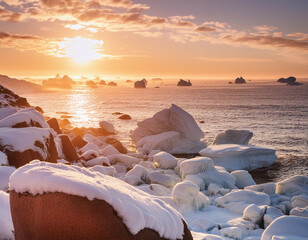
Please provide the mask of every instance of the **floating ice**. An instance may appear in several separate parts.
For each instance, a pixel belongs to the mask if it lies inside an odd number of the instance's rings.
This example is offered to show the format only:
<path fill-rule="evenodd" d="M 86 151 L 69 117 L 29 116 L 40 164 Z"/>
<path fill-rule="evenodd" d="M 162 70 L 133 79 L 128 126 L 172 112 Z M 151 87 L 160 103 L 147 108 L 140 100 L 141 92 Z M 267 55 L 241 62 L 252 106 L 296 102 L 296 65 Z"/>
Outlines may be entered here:
<path fill-rule="evenodd" d="M 298 195 L 304 194 L 308 195 L 308 177 L 299 175 L 284 180 L 277 183 L 276 192 L 278 194 L 284 195 L 292 197 Z"/>

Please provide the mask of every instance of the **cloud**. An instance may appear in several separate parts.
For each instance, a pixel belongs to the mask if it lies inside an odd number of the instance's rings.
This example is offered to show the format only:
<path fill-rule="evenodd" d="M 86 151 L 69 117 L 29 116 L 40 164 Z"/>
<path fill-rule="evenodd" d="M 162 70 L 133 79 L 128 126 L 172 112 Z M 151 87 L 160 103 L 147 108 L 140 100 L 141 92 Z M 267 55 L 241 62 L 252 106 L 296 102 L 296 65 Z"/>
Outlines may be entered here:
<path fill-rule="evenodd" d="M 198 27 L 194 29 L 194 31 L 199 32 L 211 32 L 216 31 L 216 29 L 212 27 L 203 25 L 204 26 L 198 26 Z"/>
<path fill-rule="evenodd" d="M 18 22 L 22 20 L 23 14 L 18 12 L 14 12 L 0 8 L 0 20 L 5 21 L 14 22 Z"/>
<path fill-rule="evenodd" d="M 200 60 L 214 62 L 271 62 L 275 61 L 273 59 L 261 58 L 217 58 L 201 57 L 197 57 L 194 59 Z"/>

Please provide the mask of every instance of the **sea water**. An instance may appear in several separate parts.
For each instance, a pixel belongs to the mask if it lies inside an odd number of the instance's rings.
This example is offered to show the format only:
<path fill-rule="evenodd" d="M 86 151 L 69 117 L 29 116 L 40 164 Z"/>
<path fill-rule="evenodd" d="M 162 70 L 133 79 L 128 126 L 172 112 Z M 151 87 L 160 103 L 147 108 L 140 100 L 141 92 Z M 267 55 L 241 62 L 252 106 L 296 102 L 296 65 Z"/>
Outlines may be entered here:
<path fill-rule="evenodd" d="M 137 122 L 149 117 L 162 109 L 171 107 L 172 102 L 188 112 L 194 117 L 205 134 L 205 140 L 210 144 L 218 133 L 230 129 L 249 130 L 255 133 L 249 144 L 261 146 L 277 149 L 278 163 L 273 168 L 262 169 L 260 182 L 269 180 L 262 175 L 271 175 L 268 179 L 280 180 L 296 174 L 308 175 L 308 82 L 301 86 L 288 86 L 274 82 L 256 82 L 244 84 L 210 83 L 195 85 L 191 87 L 177 87 L 173 85 L 155 84 L 149 84 L 146 89 L 135 89 L 131 85 L 123 84 L 116 87 L 103 86 L 93 89 L 83 86 L 76 87 L 72 90 L 46 93 L 23 94 L 28 100 L 31 105 L 37 105 L 43 108 L 46 116 L 55 117 L 68 117 L 74 127 L 99 127 L 98 123 L 102 120 L 108 121 L 114 124 L 120 139 L 128 146 L 132 145 L 129 134 L 137 126 Z M 120 120 L 114 112 L 129 114 L 133 120 Z"/>

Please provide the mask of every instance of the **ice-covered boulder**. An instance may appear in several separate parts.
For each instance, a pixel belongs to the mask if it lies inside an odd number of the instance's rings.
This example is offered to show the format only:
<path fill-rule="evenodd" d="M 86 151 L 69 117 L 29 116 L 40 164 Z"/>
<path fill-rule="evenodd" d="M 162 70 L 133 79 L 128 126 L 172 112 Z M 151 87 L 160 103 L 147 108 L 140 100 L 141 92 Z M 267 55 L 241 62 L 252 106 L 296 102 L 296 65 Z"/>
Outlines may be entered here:
<path fill-rule="evenodd" d="M 111 133 L 109 134 L 115 133 L 115 128 L 113 124 L 109 122 L 105 121 L 100 121 L 99 123 L 100 127 L 106 131 L 106 132 Z"/>
<path fill-rule="evenodd" d="M 241 240 L 242 238 L 242 234 L 243 236 L 242 230 L 238 227 L 226 227 L 228 228 L 224 228 L 220 230 L 220 233 L 225 237 L 232 238 L 230 239 Z"/>
<path fill-rule="evenodd" d="M 297 175 L 279 182 L 277 183 L 276 192 L 278 194 L 284 195 L 292 197 L 294 196 L 303 194 L 308 195 L 308 177 L 306 176 L 301 175 Z"/>
<path fill-rule="evenodd" d="M 195 184 L 191 182 L 187 181 L 182 181 L 184 182 L 177 183 L 174 187 L 172 191 L 172 197 L 176 204 L 176 208 L 181 212 L 188 212 L 192 210 L 197 211 L 205 207 L 210 204 L 210 201 L 208 197 L 201 192 L 199 191 L 199 187 Z"/>
<path fill-rule="evenodd" d="M 104 156 L 107 156 L 115 154 L 120 154 L 120 153 L 115 147 L 111 145 L 108 145 L 104 148 L 99 150 L 99 153 Z"/>
<path fill-rule="evenodd" d="M 101 165 L 108 166 L 110 165 L 109 159 L 106 157 L 98 156 L 100 157 L 97 157 L 87 161 L 84 165 L 84 166 L 88 167 L 92 167 L 97 165 Z"/>
<path fill-rule="evenodd" d="M 171 108 L 163 110 L 157 113 L 151 118 L 145 119 L 144 121 L 138 122 L 137 127 L 131 135 L 132 139 L 141 147 L 145 148 L 144 144 L 152 147 L 148 150 L 164 150 L 159 148 L 165 146 L 162 144 L 167 144 L 170 146 L 167 152 L 174 151 L 171 153 L 186 153 L 182 150 L 181 152 L 180 147 L 176 149 L 180 152 L 174 152 L 175 144 L 179 144 L 183 147 L 187 145 L 186 149 L 192 149 L 189 153 L 198 149 L 199 149 L 206 144 L 199 140 L 204 137 L 204 134 L 192 116 L 188 113 L 176 105 L 172 104 Z M 174 143 L 170 145 L 167 141 L 171 141 Z M 155 136 L 155 138 L 148 138 L 151 136 Z M 167 132 L 170 134 L 162 134 Z M 162 141 L 163 143 L 157 144 Z M 153 142 L 155 142 L 155 147 Z"/>
<path fill-rule="evenodd" d="M 151 151 L 152 150 L 159 150 L 167 152 L 173 154 L 191 154 L 199 152 L 199 151 L 205 147 L 205 143 L 201 142 L 197 142 L 191 141 L 186 138 L 183 137 L 179 132 L 175 131 L 167 131 L 169 132 L 164 132 L 156 135 L 152 135 L 144 137 L 137 142 L 136 145 L 139 151 L 144 152 L 146 153 Z"/>
<path fill-rule="evenodd" d="M 127 172 L 124 178 L 124 180 L 128 183 L 132 185 L 139 185 L 146 182 L 149 174 L 149 171 L 144 167 L 140 165 L 136 165 L 136 166 Z"/>
<path fill-rule="evenodd" d="M 4 192 L 0 190 L 0 239 L 14 239 L 14 229 L 11 214 L 10 209 L 9 194 Z"/>
<path fill-rule="evenodd" d="M 10 178 L 10 198 L 12 217 L 15 230 L 15 238 L 36 239 L 163 239 L 193 239 L 179 213 L 169 205 L 158 199 L 120 180 L 97 172 L 75 166 L 69 166 L 61 164 L 53 164 L 44 162 L 34 161 L 18 169 Z"/>
<path fill-rule="evenodd" d="M 96 165 L 94 166 L 89 168 L 89 170 L 91 170 L 97 172 L 98 172 L 105 175 L 112 176 L 112 177 L 115 176 L 116 172 L 116 169 L 112 166 L 107 167 L 105 166 Z"/>
<path fill-rule="evenodd" d="M 234 177 L 223 168 L 214 166 L 212 159 L 204 157 L 196 157 L 194 158 L 185 160 L 180 163 L 180 172 L 184 180 L 187 175 L 196 175 L 202 179 L 206 188 L 209 184 L 213 183 L 217 184 L 225 188 L 232 189 L 236 188 L 235 185 L 235 177 Z"/>
<path fill-rule="evenodd" d="M 247 206 L 243 212 L 243 218 L 244 220 L 248 220 L 252 222 L 260 225 L 260 224 L 262 220 L 266 210 L 266 206 L 257 206 L 256 204 L 252 204 L 248 206 Z"/>
<path fill-rule="evenodd" d="M 120 163 L 124 165 L 128 168 L 132 168 L 134 164 L 138 164 L 141 160 L 137 158 L 128 155 L 122 154 L 112 154 L 107 156 L 111 164 L 115 164 Z"/>
<path fill-rule="evenodd" d="M 290 212 L 290 215 L 304 217 L 308 217 L 308 206 L 307 206 L 303 208 L 301 208 L 297 207 L 292 209 Z"/>
<path fill-rule="evenodd" d="M 227 130 L 227 131 L 220 133 L 216 136 L 214 141 L 213 144 L 213 145 L 226 144 L 234 144 L 247 145 L 249 144 L 249 140 L 253 137 L 253 133 L 251 131 L 245 130 Z"/>
<path fill-rule="evenodd" d="M 157 167 L 165 169 L 174 169 L 177 165 L 178 161 L 179 160 L 170 154 L 166 152 L 160 152 L 154 155 L 153 156 L 154 161 L 157 166 Z"/>
<path fill-rule="evenodd" d="M 237 170 L 232 172 L 231 171 L 231 175 L 235 177 L 236 178 L 235 185 L 239 188 L 243 189 L 247 186 L 255 185 L 256 184 L 252 177 L 249 173 L 248 171 L 244 170 Z"/>
<path fill-rule="evenodd" d="M 46 122 L 42 114 L 37 111 L 33 108 L 27 108 L 19 111 L 0 120 L 0 128 L 6 127 L 19 128 L 28 127 L 32 127 L 49 128 L 49 126 Z"/>
<path fill-rule="evenodd" d="M 200 151 L 201 156 L 209 157 L 213 159 L 215 165 L 224 167 L 227 171 L 242 170 L 251 170 L 272 165 L 276 161 L 277 157 L 275 153 L 275 150 L 267 148 L 248 145 L 228 144 L 221 144 L 219 145 L 212 145 Z"/>
<path fill-rule="evenodd" d="M 272 182 L 268 182 L 270 183 L 266 183 L 254 185 L 248 186 L 243 189 L 248 190 L 254 191 L 266 193 L 266 194 L 271 195 L 275 194 L 276 188 L 276 183 Z"/>
<path fill-rule="evenodd" d="M 263 218 L 264 224 L 264 228 L 267 228 L 275 219 L 279 218 L 279 217 L 284 215 L 282 211 L 279 209 L 275 207 L 269 206 L 266 209 L 266 211 Z"/>
<path fill-rule="evenodd" d="M 267 194 L 259 192 L 255 192 L 246 190 L 237 190 L 239 191 L 234 191 L 227 194 L 221 197 L 215 199 L 215 205 L 221 207 L 227 208 L 231 211 L 242 214 L 246 207 L 247 207 L 251 204 L 255 204 L 259 206 L 266 205 L 270 205 L 271 201 L 269 196 Z"/>
<path fill-rule="evenodd" d="M 38 159 L 42 161 L 55 162 L 58 156 L 58 154 L 52 130 L 48 128 L 43 128 L 29 127 L 27 128 L 1 128 L 0 135 L 0 151 L 4 152 L 7 155 L 9 164 L 16 167 L 19 167 L 30 162 L 31 160 Z"/>
<path fill-rule="evenodd" d="M 292 207 L 294 208 L 296 207 L 303 208 L 308 206 L 308 195 L 302 194 L 303 195 L 296 196 L 292 198 L 291 203 Z"/>
<path fill-rule="evenodd" d="M 181 179 L 177 176 L 168 174 L 164 174 L 158 171 L 154 171 L 150 173 L 149 174 L 148 176 L 152 184 L 153 183 L 154 183 L 162 185 L 166 187 L 173 188 Z"/>
<path fill-rule="evenodd" d="M 291 216 L 283 216 L 278 218 L 269 225 L 262 235 L 261 240 L 287 239 L 294 240 L 303 240 L 308 239 L 308 233 L 307 229 L 308 223 L 308 218 L 303 217 Z"/>

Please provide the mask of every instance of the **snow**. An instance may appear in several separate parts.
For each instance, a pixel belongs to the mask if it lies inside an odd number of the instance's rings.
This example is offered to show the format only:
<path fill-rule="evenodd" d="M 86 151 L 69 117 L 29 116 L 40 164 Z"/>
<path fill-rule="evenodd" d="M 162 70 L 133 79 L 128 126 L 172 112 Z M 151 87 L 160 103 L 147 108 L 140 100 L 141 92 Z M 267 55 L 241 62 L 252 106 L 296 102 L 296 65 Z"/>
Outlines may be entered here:
<path fill-rule="evenodd" d="M 87 151 L 83 153 L 81 157 L 87 161 L 95 158 L 99 157 L 99 155 L 98 151 L 92 150 L 87 150 Z"/>
<path fill-rule="evenodd" d="M 264 222 L 264 226 L 265 228 L 269 226 L 273 221 L 279 217 L 284 215 L 281 210 L 280 210 L 277 208 L 270 206 L 268 206 L 266 210 L 265 214 L 263 218 Z"/>
<path fill-rule="evenodd" d="M 236 178 L 235 183 L 235 185 L 239 188 L 243 189 L 247 186 L 255 185 L 256 184 L 252 177 L 247 171 L 243 170 L 237 170 L 232 172 L 231 171 L 231 175 L 235 177 Z"/>
<path fill-rule="evenodd" d="M 0 120 L 1 120 L 17 112 L 18 110 L 16 108 L 12 107 L 4 107 L 0 108 Z"/>
<path fill-rule="evenodd" d="M 175 131 L 169 131 L 154 135 L 146 136 L 139 140 L 136 144 L 137 149 L 141 152 L 149 152 L 152 150 L 159 150 L 167 152 L 173 154 L 188 154 L 197 153 L 205 147 L 205 143 L 197 141 L 192 141 L 188 139 L 183 137 L 179 132 Z"/>
<path fill-rule="evenodd" d="M 5 166 L 0 166 L 0 189 L 1 191 L 5 191 L 5 193 L 8 189 L 8 187 L 9 179 L 12 174 L 16 169 L 15 167 Z"/>
<path fill-rule="evenodd" d="M 254 191 L 261 192 L 271 195 L 275 194 L 276 188 L 276 183 L 272 182 L 268 182 L 270 183 L 257 184 L 257 185 L 248 186 L 243 189 L 248 190 Z"/>
<path fill-rule="evenodd" d="M 126 173 L 124 180 L 128 183 L 132 185 L 136 185 L 141 184 L 147 181 L 148 176 L 149 172 L 146 168 L 140 165 L 136 165 L 130 170 Z"/>
<path fill-rule="evenodd" d="M 14 235 L 13 233 L 14 229 L 13 225 L 12 220 L 10 209 L 9 200 L 9 194 L 4 192 L 0 190 L 0 239 L 14 239 Z"/>
<path fill-rule="evenodd" d="M 172 197 L 176 203 L 176 207 L 181 213 L 185 212 L 193 210 L 193 211 L 197 211 L 205 207 L 210 204 L 210 201 L 208 197 L 199 191 L 199 187 L 195 184 L 191 182 L 187 181 L 182 181 L 184 182 L 177 183 L 173 189 L 172 192 Z"/>
<path fill-rule="evenodd" d="M 103 121 L 99 122 L 100 127 L 104 129 L 105 130 L 110 133 L 114 133 L 116 132 L 115 129 L 114 125 L 111 123 L 106 121 Z"/>
<path fill-rule="evenodd" d="M 197 185 L 198 186 L 200 191 L 201 191 L 205 190 L 205 186 L 204 182 L 202 178 L 196 175 L 186 175 L 185 180 L 185 181 L 189 181 Z"/>
<path fill-rule="evenodd" d="M 99 150 L 99 153 L 104 156 L 106 156 L 116 154 L 120 154 L 120 153 L 114 146 L 110 145 L 109 145 L 104 148 Z"/>
<path fill-rule="evenodd" d="M 200 151 L 200 155 L 206 157 L 212 158 L 215 165 L 224 167 L 227 171 L 242 170 L 251 170 L 272 165 L 276 161 L 277 157 L 275 153 L 275 150 L 267 148 L 248 145 L 228 144 L 222 144 L 220 145 L 212 145 Z"/>
<path fill-rule="evenodd" d="M 48 152 L 43 149 L 34 145 L 37 140 L 45 145 L 46 141 L 49 137 L 51 133 L 52 135 L 53 130 L 45 128 L 27 127 L 29 128 L 1 128 L 0 135 L 0 141 L 2 145 L 3 145 L 11 151 L 17 151 L 22 152 L 26 150 L 31 149 L 36 152 L 39 152 L 41 156 L 45 159 L 47 158 L 48 154 Z M 46 146 L 45 149 L 47 148 Z"/>
<path fill-rule="evenodd" d="M 8 158 L 6 154 L 4 154 L 1 150 L 0 152 L 0 166 L 3 165 L 8 165 Z"/>
<path fill-rule="evenodd" d="M 223 168 L 215 167 L 212 159 L 205 157 L 196 157 L 194 158 L 185 160 L 180 163 L 180 171 L 183 179 L 188 175 L 196 175 L 202 179 L 203 179 L 206 188 L 210 183 L 214 183 L 226 188 L 234 189 L 235 188 L 235 177 L 234 177 L 224 169 Z"/>
<path fill-rule="evenodd" d="M 308 177 L 306 176 L 295 176 L 284 180 L 277 183 L 276 192 L 278 194 L 284 195 L 292 197 L 298 195 L 304 194 L 308 195 Z"/>
<path fill-rule="evenodd" d="M 229 228 L 224 228 L 220 230 L 220 232 L 223 236 L 238 240 L 241 240 L 242 238 L 242 230 L 240 228 L 236 227 L 227 227 Z"/>
<path fill-rule="evenodd" d="M 102 164 L 110 165 L 109 160 L 108 158 L 99 156 L 100 157 L 97 157 L 88 161 L 83 165 L 86 167 L 92 167 L 96 165 L 104 165 Z"/>
<path fill-rule="evenodd" d="M 271 201 L 269 195 L 268 195 L 264 193 L 256 192 L 245 190 L 238 190 L 229 193 L 223 196 L 216 199 L 215 201 L 215 205 L 218 206 L 222 207 L 227 208 L 231 211 L 233 211 L 242 214 L 245 208 L 251 204 L 262 205 L 270 205 Z"/>
<path fill-rule="evenodd" d="M 90 166 L 89 170 L 101 173 L 102 174 L 108 175 L 111 176 L 115 176 L 116 172 L 116 169 L 112 166 L 107 167 L 98 165 L 95 166 L 91 167 Z"/>
<path fill-rule="evenodd" d="M 292 198 L 291 203 L 292 207 L 294 208 L 296 207 L 303 208 L 307 206 L 308 206 L 308 195 L 307 195 L 301 194 L 303 195 L 296 196 Z"/>
<path fill-rule="evenodd" d="M 297 207 L 292 209 L 290 212 L 290 215 L 305 217 L 308 217 L 308 206 L 307 206 L 303 208 L 301 208 Z"/>
<path fill-rule="evenodd" d="M 49 126 L 46 122 L 45 119 L 42 114 L 37 111 L 33 108 L 28 108 L 19 111 L 8 116 L 7 117 L 0 120 L 0 127 L 11 127 L 18 123 L 25 122 L 26 122 L 28 126 L 30 126 L 30 122 L 38 123 L 42 128 L 49 128 Z"/>
<path fill-rule="evenodd" d="M 81 168 L 76 166 L 69 166 L 61 164 L 55 164 L 37 161 L 32 162 L 16 170 L 10 179 L 10 190 L 14 190 L 18 193 L 24 193 L 28 192 L 33 195 L 46 193 L 61 192 L 68 194 L 86 197 L 90 200 L 97 199 L 103 200 L 110 204 L 121 218 L 132 234 L 137 234 L 142 228 L 149 228 L 158 232 L 161 237 L 172 239 L 182 239 L 184 229 L 181 215 L 170 206 L 158 199 L 153 197 L 146 193 L 133 187 L 126 183 L 115 178 L 92 171 L 85 168 Z"/>
<path fill-rule="evenodd" d="M 154 162 L 156 163 L 157 167 L 165 169 L 173 169 L 177 166 L 177 162 L 178 162 L 177 158 L 176 158 L 170 154 L 165 152 L 159 152 L 153 156 Z"/>
<path fill-rule="evenodd" d="M 113 164 L 120 163 L 124 165 L 128 168 L 132 168 L 134 164 L 138 164 L 141 160 L 137 158 L 133 157 L 123 154 L 112 154 L 107 156 L 111 164 Z"/>
<path fill-rule="evenodd" d="M 308 239 L 308 233 L 307 229 L 308 223 L 308 218 L 303 217 L 291 216 L 282 216 L 274 221 L 264 232 L 262 236 L 261 240 L 276 240 L 280 239 L 293 240 L 303 240 Z"/>
<path fill-rule="evenodd" d="M 243 214 L 243 218 L 244 220 L 248 220 L 254 223 L 259 224 L 260 224 L 262 220 L 266 210 L 266 206 L 257 206 L 256 204 L 252 204 L 248 206 L 247 206 L 244 211 Z"/>
<path fill-rule="evenodd" d="M 154 171 L 150 173 L 149 174 L 149 178 L 151 182 L 151 183 L 155 183 L 163 185 L 163 186 L 172 188 L 173 187 L 181 180 L 179 177 L 176 177 L 172 175 L 166 174 L 164 174 L 158 171 Z"/>
<path fill-rule="evenodd" d="M 90 150 L 98 152 L 99 150 L 99 148 L 96 144 L 92 143 L 87 143 L 86 145 L 82 147 L 79 151 L 82 153 L 80 154 L 83 154 L 88 151 Z"/>

